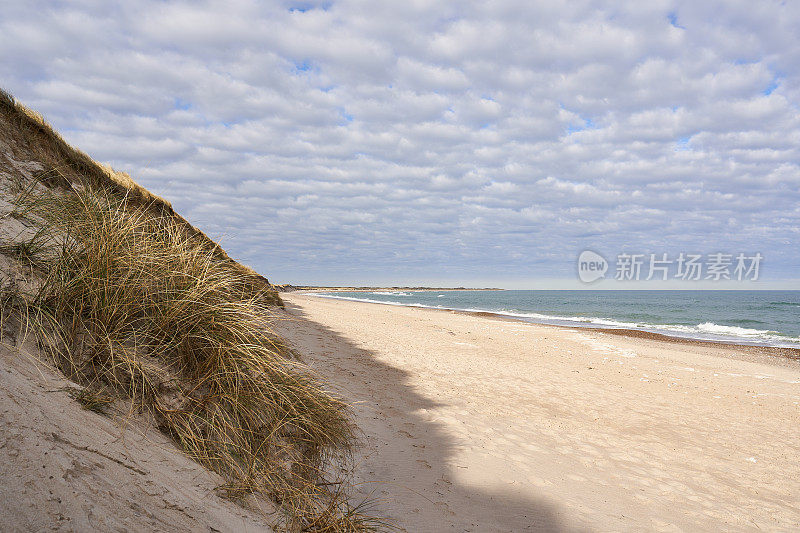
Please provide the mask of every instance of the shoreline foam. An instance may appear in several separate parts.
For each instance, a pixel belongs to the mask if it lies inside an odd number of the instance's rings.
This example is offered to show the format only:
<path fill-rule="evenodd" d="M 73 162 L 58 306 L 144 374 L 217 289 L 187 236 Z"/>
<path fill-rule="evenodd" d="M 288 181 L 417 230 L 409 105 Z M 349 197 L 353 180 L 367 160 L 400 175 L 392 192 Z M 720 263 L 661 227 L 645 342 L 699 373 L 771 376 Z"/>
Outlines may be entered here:
<path fill-rule="evenodd" d="M 598 317 L 562 317 L 537 313 L 519 313 L 469 308 L 458 308 L 417 303 L 407 303 L 325 294 L 315 291 L 304 291 L 299 293 L 316 297 L 394 306 L 468 313 L 548 326 L 571 328 L 581 330 L 595 330 L 624 336 L 656 338 L 673 342 L 708 343 L 717 345 L 764 349 L 785 357 L 800 358 L 800 338 L 778 335 L 766 330 L 758 330 L 728 326 L 707 322 L 695 326 L 648 324 L 641 326 L 637 324 Z M 397 293 L 398 296 L 411 296 L 406 293 Z M 735 335 L 736 330 L 742 330 L 740 335 Z"/>

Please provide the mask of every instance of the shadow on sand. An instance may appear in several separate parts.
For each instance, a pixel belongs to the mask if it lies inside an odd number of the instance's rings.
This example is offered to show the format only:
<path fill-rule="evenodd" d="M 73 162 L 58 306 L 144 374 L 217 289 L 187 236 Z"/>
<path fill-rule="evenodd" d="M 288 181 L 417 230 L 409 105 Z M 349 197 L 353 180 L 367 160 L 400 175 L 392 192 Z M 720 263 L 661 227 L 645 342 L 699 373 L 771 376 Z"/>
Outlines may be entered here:
<path fill-rule="evenodd" d="M 446 431 L 446 426 L 424 415 L 442 406 L 430 398 L 421 395 L 411 386 L 408 372 L 379 361 L 373 352 L 362 348 L 324 325 L 310 320 L 300 307 L 286 301 L 287 320 L 282 320 L 273 328 L 302 353 L 305 361 L 327 382 L 331 389 L 353 405 L 356 423 L 363 434 L 362 444 L 356 454 L 355 481 L 362 496 L 376 499 L 375 513 L 389 518 L 408 532 L 470 531 L 526 531 L 568 532 L 580 531 L 566 525 L 568 517 L 550 502 L 509 491 L 497 491 L 459 483 L 454 462 L 458 442 Z"/>

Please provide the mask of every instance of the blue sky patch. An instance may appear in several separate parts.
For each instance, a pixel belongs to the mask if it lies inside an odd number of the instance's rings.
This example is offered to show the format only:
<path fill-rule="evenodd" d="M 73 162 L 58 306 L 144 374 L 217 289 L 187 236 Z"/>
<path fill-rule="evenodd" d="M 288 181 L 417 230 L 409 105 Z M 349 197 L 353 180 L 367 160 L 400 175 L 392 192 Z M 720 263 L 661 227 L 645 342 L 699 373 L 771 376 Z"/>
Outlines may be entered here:
<path fill-rule="evenodd" d="M 671 12 L 667 14 L 667 19 L 672 26 L 680 29 L 684 29 L 685 30 L 686 28 L 678 23 L 678 20 L 677 15 L 675 12 Z"/>

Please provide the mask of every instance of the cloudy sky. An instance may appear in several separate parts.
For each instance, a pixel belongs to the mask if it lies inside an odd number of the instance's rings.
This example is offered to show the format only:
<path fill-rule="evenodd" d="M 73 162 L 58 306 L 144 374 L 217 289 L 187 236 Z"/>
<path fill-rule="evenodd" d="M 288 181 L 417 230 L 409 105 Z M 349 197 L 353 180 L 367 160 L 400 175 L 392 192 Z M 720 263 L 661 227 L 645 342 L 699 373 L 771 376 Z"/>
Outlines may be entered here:
<path fill-rule="evenodd" d="M 575 260 L 587 247 L 612 260 L 620 253 L 762 253 L 761 287 L 800 287 L 800 2 L 649 2 L 455 1 L 200 2 L 140 1 L 119 3 L 86 0 L 71 2 L 4 2 L 0 14 L 0 84 L 27 105 L 38 110 L 74 145 L 124 171 L 173 203 L 177 210 L 221 243 L 233 255 L 276 282 L 481 285 L 527 288 L 577 285 Z"/>

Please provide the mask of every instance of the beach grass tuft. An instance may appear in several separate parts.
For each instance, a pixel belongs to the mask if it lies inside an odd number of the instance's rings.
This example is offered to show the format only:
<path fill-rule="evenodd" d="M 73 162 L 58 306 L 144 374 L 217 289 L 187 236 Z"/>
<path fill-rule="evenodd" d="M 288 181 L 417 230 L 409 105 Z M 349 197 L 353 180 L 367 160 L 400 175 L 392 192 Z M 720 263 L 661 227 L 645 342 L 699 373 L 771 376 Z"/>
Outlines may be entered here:
<path fill-rule="evenodd" d="M 230 259 L 219 246 L 175 213 L 167 202 L 138 186 L 128 176 L 99 165 L 64 142 L 39 115 L 18 104 L 6 93 L 0 91 L 0 112 L 23 133 L 37 160 L 45 162 L 45 169 L 33 180 L 13 179 L 3 193 L 14 200 L 13 219 L 25 222 L 25 235 L 0 244 L 0 251 L 31 274 L 23 287 L 11 280 L 0 285 L 0 340 L 31 334 L 41 351 L 71 380 L 80 386 L 70 393 L 85 408 L 109 415 L 111 405 L 128 402 L 122 412 L 143 414 L 174 440 L 187 455 L 222 476 L 225 481 L 218 491 L 231 499 L 244 500 L 253 495 L 269 498 L 280 512 L 273 513 L 276 529 L 290 531 L 368 531 L 381 527 L 381 522 L 369 514 L 369 502 L 352 504 L 348 487 L 348 458 L 355 435 L 348 406 L 324 387 L 294 351 L 268 328 L 282 302 L 265 278 Z"/>
<path fill-rule="evenodd" d="M 324 387 L 268 327 L 275 314 L 262 295 L 268 289 L 215 255 L 206 245 L 169 217 L 154 217 L 147 205 L 134 204 L 110 190 L 86 184 L 74 185 L 69 193 L 54 189 L 27 190 L 16 196 L 16 209 L 40 223 L 36 251 L 26 252 L 26 261 L 40 270 L 41 283 L 29 303 L 31 320 L 41 348 L 68 378 L 86 387 L 74 396 L 88 409 L 103 412 L 113 399 L 128 400 L 133 410 L 145 413 L 191 457 L 227 479 L 220 491 L 236 500 L 254 493 L 267 496 L 284 510 L 281 527 L 292 531 L 369 531 L 373 522 L 358 506 L 351 506 L 341 483 L 327 481 L 326 469 L 334 459 L 346 456 L 354 436 L 347 406 Z"/>

